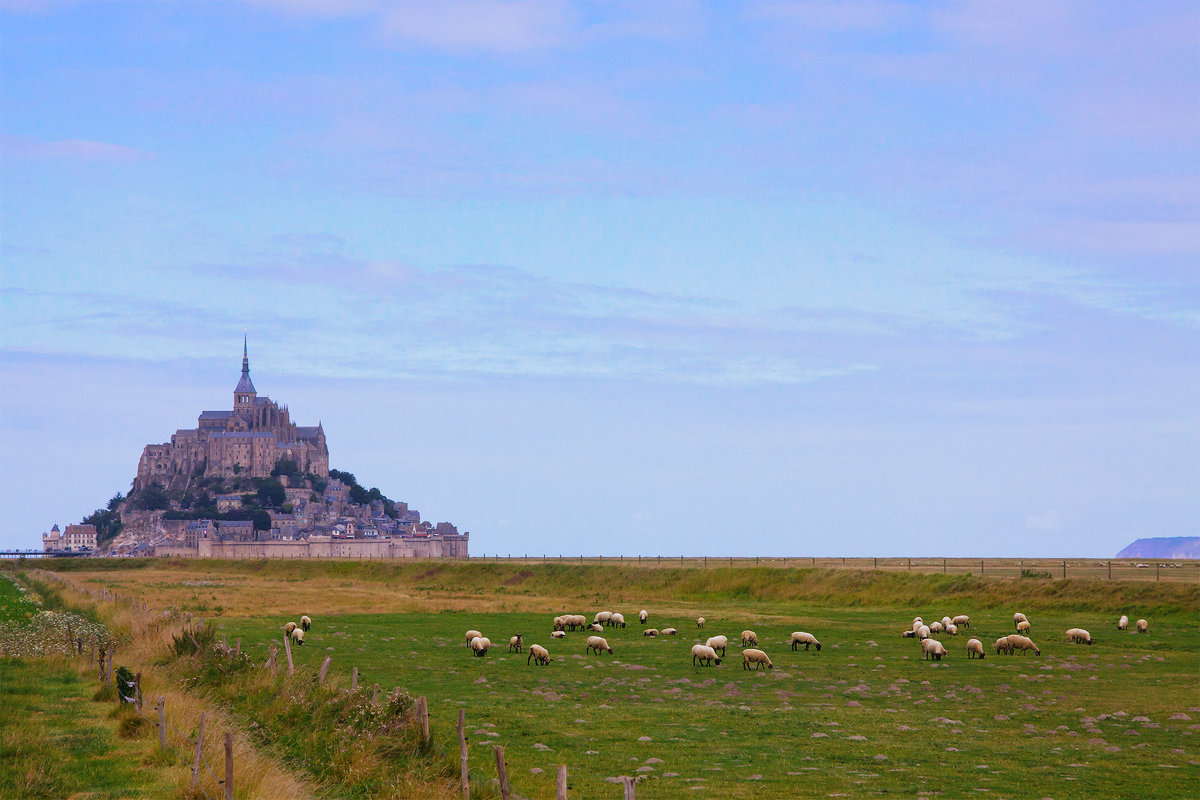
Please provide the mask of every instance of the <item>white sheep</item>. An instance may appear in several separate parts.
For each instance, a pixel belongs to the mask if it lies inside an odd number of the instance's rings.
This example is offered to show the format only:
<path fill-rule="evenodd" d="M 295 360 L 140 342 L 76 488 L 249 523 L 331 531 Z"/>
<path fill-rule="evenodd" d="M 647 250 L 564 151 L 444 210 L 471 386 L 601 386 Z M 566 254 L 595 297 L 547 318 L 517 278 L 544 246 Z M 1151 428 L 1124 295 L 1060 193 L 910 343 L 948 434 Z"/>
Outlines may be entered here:
<path fill-rule="evenodd" d="M 564 619 L 572 629 L 577 629 L 582 630 L 586 628 L 587 624 L 584 615 L 577 614 L 575 615 L 569 615 Z"/>
<path fill-rule="evenodd" d="M 727 636 L 721 635 L 711 637 L 705 642 L 706 646 L 711 647 L 715 650 L 720 650 L 723 658 L 725 656 L 728 640 Z"/>
<path fill-rule="evenodd" d="M 293 642 L 298 646 L 303 646 L 305 633 L 302 628 L 296 627 L 290 632 L 290 636 Z"/>
<path fill-rule="evenodd" d="M 466 640 L 467 646 L 471 646 L 470 645 L 473 639 L 482 637 L 482 632 L 475 630 L 468 630 L 466 633 Z"/>
<path fill-rule="evenodd" d="M 661 635 L 668 636 L 673 636 L 678 633 L 677 629 L 671 627 L 662 629 Z"/>
<path fill-rule="evenodd" d="M 294 629 L 298 627 L 296 623 L 290 621 L 283 626 L 284 633 L 289 636 Z"/>
<path fill-rule="evenodd" d="M 707 666 L 713 664 L 720 665 L 721 661 L 714 648 L 706 645 L 697 644 L 692 647 L 691 652 L 694 667 L 698 659 L 702 665 Z"/>
<path fill-rule="evenodd" d="M 300 625 L 305 632 L 309 631 L 311 627 L 312 621 L 310 617 L 304 614 L 300 619 Z"/>
<path fill-rule="evenodd" d="M 758 645 L 758 638 L 755 632 L 751 630 L 744 630 L 741 634 L 741 646 L 746 647 L 750 645 Z"/>
<path fill-rule="evenodd" d="M 611 626 L 615 627 L 626 628 L 626 623 L 623 614 L 618 612 L 614 612 L 611 617 L 609 623 Z"/>
<path fill-rule="evenodd" d="M 993 646 L 998 654 L 1004 653 L 1005 654 L 1012 654 L 1012 648 L 1010 642 L 1010 637 L 1006 636 L 997 639 Z"/>
<path fill-rule="evenodd" d="M 648 618 L 648 612 L 645 610 L 641 610 L 639 613 L 639 620 L 641 624 L 646 625 Z"/>
<path fill-rule="evenodd" d="M 916 632 L 916 636 L 921 640 L 924 640 L 930 637 L 931 633 L 930 627 L 925 625 L 921 625 Z"/>
<path fill-rule="evenodd" d="M 509 652 L 516 652 L 518 653 L 523 651 L 523 634 L 518 633 L 510 638 L 509 647 Z"/>
<path fill-rule="evenodd" d="M 1119 619 L 1117 625 L 1118 630 L 1124 631 L 1128 629 L 1129 619 L 1127 615 L 1122 615 Z"/>
<path fill-rule="evenodd" d="M 1147 620 L 1143 619 L 1138 619 L 1136 623 L 1136 629 L 1138 633 L 1148 633 L 1148 624 Z"/>
<path fill-rule="evenodd" d="M 974 638 L 970 638 L 967 643 L 967 650 L 968 658 L 972 659 L 977 657 L 981 659 L 985 657 L 984 649 L 981 640 Z"/>
<path fill-rule="evenodd" d="M 943 626 L 941 622 L 935 621 L 928 626 L 931 635 L 939 634 L 943 632 Z"/>
<path fill-rule="evenodd" d="M 601 633 L 604 631 L 604 626 L 598 623 L 594 623 L 588 626 L 588 630 L 590 630 L 594 632 Z"/>
<path fill-rule="evenodd" d="M 750 664 L 754 664 L 756 671 L 765 665 L 769 671 L 773 668 L 773 664 L 765 652 L 761 650 L 752 648 L 743 650 L 743 670 L 750 670 Z"/>
<path fill-rule="evenodd" d="M 1040 655 L 1040 649 L 1028 637 L 1017 635 L 1010 635 L 1008 638 L 1011 652 L 1015 654 L 1015 650 L 1021 650 L 1023 655 L 1028 651 L 1032 650 L 1036 655 Z"/>
<path fill-rule="evenodd" d="M 705 624 L 705 617 L 699 617 L 696 622 L 697 628 L 703 628 Z"/>
<path fill-rule="evenodd" d="M 527 666 L 533 661 L 540 665 L 548 665 L 550 662 L 550 656 L 547 650 L 543 647 L 537 644 L 531 644 L 528 651 Z"/>
<path fill-rule="evenodd" d="M 940 661 L 942 657 L 946 655 L 945 647 L 938 641 L 934 639 L 926 639 L 921 642 L 922 650 L 926 659 L 932 658 L 933 660 Z"/>
<path fill-rule="evenodd" d="M 947 629 L 952 623 L 951 618 L 947 615 L 942 618 L 941 622 L 943 629 Z"/>
<path fill-rule="evenodd" d="M 924 622 L 920 618 L 916 618 L 913 623 L 911 629 L 915 635 L 919 631 L 921 627 L 924 627 Z"/>
<path fill-rule="evenodd" d="M 1023 634 L 1029 632 L 1031 629 L 1031 623 L 1027 620 L 1022 620 L 1016 624 L 1016 629 L 1019 633 Z"/>
<path fill-rule="evenodd" d="M 1092 645 L 1093 641 L 1091 635 L 1087 630 L 1078 628 L 1073 628 L 1066 631 L 1066 637 L 1069 642 Z"/>
<path fill-rule="evenodd" d="M 487 652 L 491 645 L 490 640 L 486 637 L 479 636 L 472 639 L 470 644 L 474 657 L 486 657 Z"/>
<path fill-rule="evenodd" d="M 963 628 L 970 628 L 970 619 L 968 615 L 957 615 L 950 621 L 954 624 Z"/>
<path fill-rule="evenodd" d="M 611 619 L 613 612 L 609 611 L 601 611 L 596 614 L 593 621 L 594 623 L 598 623 L 605 626 Z"/>
<path fill-rule="evenodd" d="M 792 651 L 796 651 L 799 645 L 803 644 L 806 651 L 812 646 L 815 645 L 817 651 L 821 651 L 821 645 L 817 639 L 810 633 L 798 631 L 791 634 L 790 641 Z"/>
<path fill-rule="evenodd" d="M 956 636 L 958 633 L 958 626 L 952 623 L 948 624 L 950 625 L 945 626 L 946 633 L 952 636 Z"/>
<path fill-rule="evenodd" d="M 901 633 L 902 638 L 913 638 L 917 635 L 916 631 L 910 629 L 906 629 Z"/>
<path fill-rule="evenodd" d="M 564 618 L 561 616 L 555 616 L 553 620 L 553 631 L 560 631 L 564 629 L 565 625 Z"/>
<path fill-rule="evenodd" d="M 566 632 L 561 630 L 556 630 L 551 633 L 551 638 L 556 639 L 562 639 L 566 638 Z"/>
<path fill-rule="evenodd" d="M 1026 615 L 1020 612 L 1016 612 L 1013 616 L 1014 627 L 1021 622 L 1027 620 Z"/>
<path fill-rule="evenodd" d="M 643 629 L 643 637 L 654 637 L 659 635 L 659 631 L 653 628 Z"/>
<path fill-rule="evenodd" d="M 589 653 L 595 649 L 597 656 L 603 651 L 613 655 L 613 649 L 610 647 L 605 638 L 598 636 L 589 636 L 587 640 L 587 646 L 584 653 Z"/>

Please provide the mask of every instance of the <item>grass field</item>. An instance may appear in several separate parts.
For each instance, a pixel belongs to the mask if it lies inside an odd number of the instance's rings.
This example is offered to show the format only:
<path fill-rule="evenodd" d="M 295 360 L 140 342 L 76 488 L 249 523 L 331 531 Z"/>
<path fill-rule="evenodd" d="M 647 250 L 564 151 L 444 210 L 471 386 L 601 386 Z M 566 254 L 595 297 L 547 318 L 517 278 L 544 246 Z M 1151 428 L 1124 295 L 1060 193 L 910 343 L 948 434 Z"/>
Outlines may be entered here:
<path fill-rule="evenodd" d="M 1194 797 L 1200 789 L 1200 602 L 1194 585 L 991 580 L 959 575 L 911 575 L 747 568 L 686 570 L 501 565 L 191 564 L 176 570 L 152 562 L 90 572 L 71 566 L 72 578 L 92 587 L 106 586 L 204 614 L 260 663 L 284 622 L 310 612 L 316 624 L 294 656 L 305 676 L 330 654 L 336 681 L 348 686 L 350 667 L 358 666 L 364 686 L 400 687 L 429 698 L 436 740 L 452 753 L 458 707 L 466 707 L 473 774 L 494 775 L 491 744 L 504 744 L 514 789 L 525 798 L 554 797 L 554 765 L 568 764 L 574 798 L 620 797 L 622 789 L 606 778 L 641 774 L 638 798 L 717 797 L 918 796 L 1085 797 Z M 631 626 L 606 632 L 615 654 L 584 656 L 584 633 L 550 641 L 550 618 L 557 613 L 592 613 L 603 608 L 623 611 Z M 922 661 L 916 642 L 898 637 L 916 613 L 930 619 L 970 613 L 973 627 L 958 637 L 944 637 L 951 657 L 940 664 Z M 1011 631 L 1013 610 L 1029 613 L 1042 654 L 967 660 L 963 649 L 969 635 L 988 642 Z M 736 637 L 744 627 L 756 630 L 776 669 L 751 674 L 742 670 Z M 720 633 L 731 637 L 727 663 L 719 667 L 693 667 L 688 652 L 693 641 Z M 509 634 L 548 646 L 555 662 L 539 669 L 505 650 Z M 486 659 L 471 659 L 462 637 L 467 628 L 478 628 L 499 644 Z M 652 611 L 651 625 L 679 627 L 678 638 L 643 639 L 635 614 L 643 606 Z M 791 630 L 809 630 L 823 642 L 822 652 L 792 652 L 783 644 Z M 1114 622 L 1120 611 L 1152 622 L 1147 635 L 1116 631 Z M 1073 626 L 1088 628 L 1097 641 L 1093 647 L 1067 644 L 1062 632 Z M 701 635 L 692 621 L 699 614 L 709 620 Z"/>

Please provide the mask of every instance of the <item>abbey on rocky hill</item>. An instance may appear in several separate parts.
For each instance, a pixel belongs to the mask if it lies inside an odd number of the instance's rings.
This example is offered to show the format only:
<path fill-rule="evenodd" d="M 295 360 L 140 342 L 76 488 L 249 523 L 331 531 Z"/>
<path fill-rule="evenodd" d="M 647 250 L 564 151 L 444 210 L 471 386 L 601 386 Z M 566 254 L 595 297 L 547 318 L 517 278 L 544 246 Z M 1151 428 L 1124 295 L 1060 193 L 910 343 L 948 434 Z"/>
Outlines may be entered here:
<path fill-rule="evenodd" d="M 183 487 L 191 477 L 227 477 L 232 476 L 267 477 L 281 460 L 291 460 L 305 474 L 328 477 L 329 455 L 322 424 L 312 427 L 298 426 L 291 421 L 288 408 L 258 394 L 249 376 L 248 349 L 244 340 L 242 372 L 233 394 L 233 410 L 204 411 L 199 415 L 197 428 L 177 430 L 169 443 L 146 445 L 140 459 L 134 484 L 134 491 L 144 490 L 154 481 L 168 490 Z"/>

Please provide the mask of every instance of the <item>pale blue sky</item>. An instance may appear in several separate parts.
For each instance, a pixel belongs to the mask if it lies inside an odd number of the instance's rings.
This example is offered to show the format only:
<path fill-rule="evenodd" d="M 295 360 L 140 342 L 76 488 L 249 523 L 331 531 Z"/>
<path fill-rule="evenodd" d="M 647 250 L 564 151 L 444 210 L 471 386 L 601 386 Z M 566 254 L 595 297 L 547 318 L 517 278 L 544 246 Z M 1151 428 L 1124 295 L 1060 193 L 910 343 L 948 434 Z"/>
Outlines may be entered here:
<path fill-rule="evenodd" d="M 475 552 L 1110 555 L 1134 537 L 1200 534 L 1200 11 L 1195 4 L 1071 3 L 340 3 L 307 0 L 297 3 L 19 3 L 0 6 L 0 312 L 0 477 L 9 499 L 0 545 L 33 546 L 50 523 L 74 521 L 130 483 L 141 446 L 192 425 L 200 409 L 228 407 L 247 327 L 254 382 L 306 424 L 324 420 L 335 466 L 473 534 Z"/>

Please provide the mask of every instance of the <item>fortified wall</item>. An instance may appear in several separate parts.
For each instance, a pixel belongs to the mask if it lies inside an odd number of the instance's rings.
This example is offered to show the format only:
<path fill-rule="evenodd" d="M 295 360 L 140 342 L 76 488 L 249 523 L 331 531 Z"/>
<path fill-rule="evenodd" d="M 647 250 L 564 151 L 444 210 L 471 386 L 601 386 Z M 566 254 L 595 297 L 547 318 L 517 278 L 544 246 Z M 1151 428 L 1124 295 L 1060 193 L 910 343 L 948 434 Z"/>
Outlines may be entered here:
<path fill-rule="evenodd" d="M 230 559 L 284 559 L 311 558 L 364 560 L 458 558 L 467 558 L 469 534 L 413 539 L 334 539 L 323 536 L 313 536 L 301 541 L 223 542 L 201 539 L 195 547 L 180 545 L 161 545 L 155 548 L 155 556 L 168 557 Z"/>

